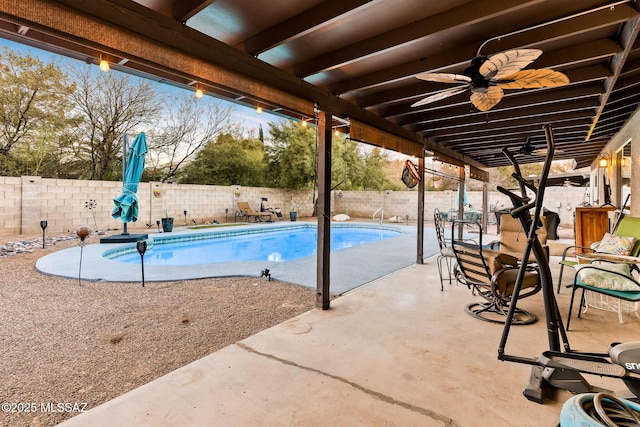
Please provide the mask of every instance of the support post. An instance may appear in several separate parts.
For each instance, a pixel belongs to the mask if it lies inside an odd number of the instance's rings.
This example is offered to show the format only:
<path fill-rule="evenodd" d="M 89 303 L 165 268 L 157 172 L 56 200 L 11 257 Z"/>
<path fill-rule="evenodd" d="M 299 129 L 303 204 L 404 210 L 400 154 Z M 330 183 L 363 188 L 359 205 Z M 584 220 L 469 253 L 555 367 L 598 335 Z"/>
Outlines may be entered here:
<path fill-rule="evenodd" d="M 318 171 L 317 175 L 318 183 L 317 215 L 318 227 L 317 250 L 317 282 L 316 307 L 326 310 L 330 308 L 330 220 L 331 206 L 330 202 L 331 178 L 332 116 L 331 111 L 320 111 L 317 131 L 319 136 L 318 141 L 318 151 L 317 155 L 318 163 Z"/>
<path fill-rule="evenodd" d="M 416 264 L 424 264 L 424 217 L 424 206 L 425 194 L 424 190 L 425 184 L 424 185 L 425 168 L 424 155 L 418 159 L 418 167 L 421 178 L 418 184 L 418 195 L 417 218 L 417 255 Z"/>
<path fill-rule="evenodd" d="M 459 220 L 464 220 L 464 192 L 466 187 L 465 176 L 465 170 L 463 166 L 458 168 L 459 173 L 458 194 L 458 214 L 457 216 Z M 462 240 L 463 236 L 463 227 L 462 223 L 459 223 L 458 228 L 458 239 Z"/>
<path fill-rule="evenodd" d="M 487 232 L 488 222 L 488 183 L 485 181 L 483 181 L 482 186 L 482 219 L 481 223 L 484 231 Z"/>

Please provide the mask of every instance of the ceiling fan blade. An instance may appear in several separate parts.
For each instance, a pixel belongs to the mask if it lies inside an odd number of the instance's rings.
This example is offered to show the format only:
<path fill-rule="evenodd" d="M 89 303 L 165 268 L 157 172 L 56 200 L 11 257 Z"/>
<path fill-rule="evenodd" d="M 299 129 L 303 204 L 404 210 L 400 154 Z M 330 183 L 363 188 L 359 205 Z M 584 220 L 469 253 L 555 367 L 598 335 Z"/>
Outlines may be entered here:
<path fill-rule="evenodd" d="M 495 106 L 502 98 L 504 94 L 503 90 L 496 86 L 490 86 L 484 93 L 480 92 L 476 92 L 472 93 L 470 99 L 472 103 L 478 110 L 483 111 L 487 111 Z"/>
<path fill-rule="evenodd" d="M 438 92 L 415 103 L 410 106 L 415 107 L 431 103 L 452 96 L 456 95 L 463 92 L 469 88 L 466 86 L 462 86 L 453 88 Z"/>
<path fill-rule="evenodd" d="M 563 86 L 569 84 L 569 78 L 564 74 L 560 72 L 548 69 L 536 69 L 532 70 L 525 70 L 519 71 L 509 76 L 503 81 L 498 82 L 497 86 L 498 86 L 504 89 L 526 89 Z"/>
<path fill-rule="evenodd" d="M 517 49 L 496 54 L 490 57 L 480 66 L 479 71 L 481 75 L 488 79 L 500 80 L 521 70 L 535 60 L 542 54 L 542 50 L 536 49 Z"/>
<path fill-rule="evenodd" d="M 447 83 L 467 83 L 471 82 L 471 78 L 467 76 L 458 74 L 448 73 L 418 73 L 415 77 L 422 80 L 434 82 Z"/>

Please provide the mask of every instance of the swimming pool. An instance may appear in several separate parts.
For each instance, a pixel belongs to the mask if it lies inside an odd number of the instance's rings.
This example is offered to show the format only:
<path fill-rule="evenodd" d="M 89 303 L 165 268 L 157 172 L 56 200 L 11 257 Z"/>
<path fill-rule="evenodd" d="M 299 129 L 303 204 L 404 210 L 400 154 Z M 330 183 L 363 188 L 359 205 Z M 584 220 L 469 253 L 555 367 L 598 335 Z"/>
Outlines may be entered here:
<path fill-rule="evenodd" d="M 259 228 L 236 231 L 225 231 L 221 229 L 207 233 L 187 234 L 179 236 L 157 236 L 150 240 L 144 260 L 146 265 L 178 266 L 237 261 L 256 261 L 285 262 L 315 255 L 317 247 L 317 226 L 306 225 L 272 228 Z M 331 251 L 354 247 L 403 235 L 400 230 L 387 227 L 344 225 L 333 225 L 331 232 Z M 134 244 L 106 252 L 104 256 L 112 260 L 125 263 L 140 264 L 141 260 Z"/>
<path fill-rule="evenodd" d="M 333 223 L 332 234 L 341 226 L 361 226 L 366 229 L 387 229 L 400 233 L 397 237 L 332 251 L 331 262 L 331 293 L 339 294 L 416 263 L 416 227 L 398 224 L 360 223 Z M 134 243 L 121 244 L 117 243 L 103 244 L 96 243 L 53 251 L 37 260 L 36 269 L 41 273 L 70 278 L 77 282 L 80 276 L 83 281 L 110 282 L 128 282 L 140 284 L 142 271 L 140 264 L 120 262 L 110 258 L 125 253 L 138 255 Z M 152 265 L 147 263 L 146 253 L 144 272 L 146 282 L 164 282 L 218 277 L 247 276 L 259 278 L 265 268 L 269 269 L 273 279 L 316 289 L 317 256 L 309 256 L 289 261 L 279 262 L 258 260 L 219 262 L 189 265 Z M 170 233 L 149 234 L 149 255 L 152 246 L 162 241 L 172 241 L 176 243 L 187 240 L 198 240 L 214 234 L 228 237 L 248 232 L 253 234 L 281 229 L 285 230 L 306 224 L 317 234 L 317 226 L 311 223 L 282 221 L 271 223 L 250 224 L 199 230 L 176 229 Z M 434 228 L 425 228 L 424 257 L 437 254 L 439 250 Z"/>

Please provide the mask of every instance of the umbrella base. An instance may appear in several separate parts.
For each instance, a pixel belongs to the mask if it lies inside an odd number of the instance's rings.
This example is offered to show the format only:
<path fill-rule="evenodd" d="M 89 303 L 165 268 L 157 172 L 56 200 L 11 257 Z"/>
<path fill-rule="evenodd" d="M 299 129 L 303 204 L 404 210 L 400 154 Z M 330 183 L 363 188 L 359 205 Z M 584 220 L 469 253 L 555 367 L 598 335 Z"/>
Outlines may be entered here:
<path fill-rule="evenodd" d="M 147 239 L 149 234 L 120 234 L 118 235 L 113 235 L 101 238 L 99 243 L 124 243 L 135 242 Z"/>

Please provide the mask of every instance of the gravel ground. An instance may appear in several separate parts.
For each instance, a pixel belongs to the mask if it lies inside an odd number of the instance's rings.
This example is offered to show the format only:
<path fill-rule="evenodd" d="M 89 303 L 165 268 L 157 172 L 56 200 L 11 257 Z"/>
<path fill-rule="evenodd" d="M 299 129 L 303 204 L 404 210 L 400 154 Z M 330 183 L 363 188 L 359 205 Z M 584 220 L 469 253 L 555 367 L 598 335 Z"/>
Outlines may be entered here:
<path fill-rule="evenodd" d="M 47 253 L 79 244 L 78 238 L 59 240 L 42 250 L 41 239 L 32 252 L 0 257 L 0 346 L 2 353 L 0 360 L 0 426 L 50 426 L 76 415 L 83 406 L 87 410 L 217 350 L 291 318 L 314 307 L 315 290 L 295 285 L 263 279 L 240 277 L 157 283 L 147 282 L 145 288 L 129 283 L 87 282 L 42 275 L 35 268 L 36 260 Z M 36 239 L 36 236 L 0 236 L 0 246 L 12 241 Z M 86 242 L 95 243 L 99 239 L 91 235 Z"/>

